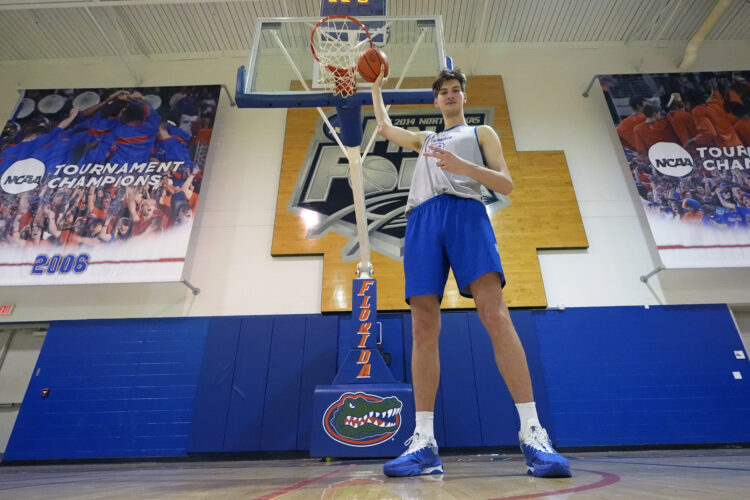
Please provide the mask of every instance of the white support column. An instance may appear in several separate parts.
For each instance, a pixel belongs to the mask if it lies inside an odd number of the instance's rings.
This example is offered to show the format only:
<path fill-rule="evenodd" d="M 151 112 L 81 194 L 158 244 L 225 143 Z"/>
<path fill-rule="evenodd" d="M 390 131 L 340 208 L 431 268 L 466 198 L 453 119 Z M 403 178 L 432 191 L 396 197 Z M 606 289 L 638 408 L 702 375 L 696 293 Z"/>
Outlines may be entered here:
<path fill-rule="evenodd" d="M 360 146 L 354 147 L 347 147 L 347 155 L 349 162 L 350 173 L 358 237 L 360 254 L 360 261 L 357 267 L 357 274 L 359 278 L 372 278 L 372 265 L 370 261 L 370 253 L 368 225 L 364 195 L 362 169 L 362 165 L 360 155 Z"/>

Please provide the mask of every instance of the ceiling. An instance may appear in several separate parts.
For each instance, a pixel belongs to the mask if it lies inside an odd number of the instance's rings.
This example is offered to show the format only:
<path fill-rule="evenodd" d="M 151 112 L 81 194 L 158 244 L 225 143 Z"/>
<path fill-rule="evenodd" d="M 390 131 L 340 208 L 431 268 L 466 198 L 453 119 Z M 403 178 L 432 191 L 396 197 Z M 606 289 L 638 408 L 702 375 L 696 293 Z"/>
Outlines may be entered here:
<path fill-rule="evenodd" d="M 235 1 L 213 0 L 50 0 L 42 1 L 0 0 L 0 62 L 78 58 L 135 57 L 180 57 L 203 54 L 246 54 L 250 49 L 255 19 L 261 17 L 317 17 L 321 0 L 253 0 Z M 618 43 L 667 41 L 687 43 L 716 4 L 715 0 L 390 0 L 389 16 L 443 15 L 446 44 L 598 43 Z M 706 37 L 707 40 L 736 41 L 750 40 L 750 0 L 733 0 Z"/>

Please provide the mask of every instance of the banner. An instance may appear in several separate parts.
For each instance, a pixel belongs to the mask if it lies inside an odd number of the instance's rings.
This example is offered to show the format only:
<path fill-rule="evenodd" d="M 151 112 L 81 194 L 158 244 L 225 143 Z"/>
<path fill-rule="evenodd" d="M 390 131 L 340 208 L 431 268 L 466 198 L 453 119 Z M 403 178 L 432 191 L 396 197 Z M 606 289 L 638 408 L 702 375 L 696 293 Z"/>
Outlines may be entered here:
<path fill-rule="evenodd" d="M 22 285 L 176 281 L 182 279 L 182 271 L 199 195 L 221 87 L 210 86 L 45 90 L 25 90 L 0 138 L 0 285 Z"/>
<path fill-rule="evenodd" d="M 642 203 L 662 264 L 667 268 L 750 267 L 750 71 L 727 72 L 618 75 L 599 75 L 600 81 L 631 173 Z"/>

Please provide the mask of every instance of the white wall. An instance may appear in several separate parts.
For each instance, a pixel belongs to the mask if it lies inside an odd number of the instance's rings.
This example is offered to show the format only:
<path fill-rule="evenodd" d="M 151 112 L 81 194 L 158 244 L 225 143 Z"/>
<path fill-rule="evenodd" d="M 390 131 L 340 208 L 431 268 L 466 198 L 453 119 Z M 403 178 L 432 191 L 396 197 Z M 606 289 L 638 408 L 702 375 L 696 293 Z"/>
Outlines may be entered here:
<path fill-rule="evenodd" d="M 638 278 L 656 267 L 648 242 L 648 232 L 636 209 L 635 194 L 620 157 L 621 153 L 601 90 L 595 85 L 588 99 L 581 96 L 593 74 L 675 71 L 682 52 L 679 46 L 656 48 L 643 45 L 617 46 L 502 46 L 482 51 L 482 61 L 474 59 L 476 52 L 466 46 L 449 49 L 457 64 L 478 74 L 502 74 L 518 150 L 564 150 L 591 248 L 584 251 L 545 251 L 539 256 L 549 305 L 586 306 L 704 303 L 750 303 L 749 270 L 662 271 L 645 285 Z M 0 303 L 16 303 L 14 314 L 3 321 L 42 321 L 55 319 L 309 313 L 319 312 L 322 261 L 320 257 L 270 258 L 270 251 L 286 114 L 283 110 L 232 109 L 222 94 L 185 276 L 202 291 L 195 297 L 181 284 L 20 287 L 0 289 Z M 0 64 L 0 114 L 8 115 L 17 99 L 16 88 L 59 88 L 134 85 L 134 80 L 120 62 L 66 62 Z M 136 62 L 143 85 L 166 85 L 226 83 L 233 92 L 236 67 L 245 63 L 245 57 L 174 61 L 154 60 Z M 749 69 L 749 44 L 705 44 L 693 71 Z"/>

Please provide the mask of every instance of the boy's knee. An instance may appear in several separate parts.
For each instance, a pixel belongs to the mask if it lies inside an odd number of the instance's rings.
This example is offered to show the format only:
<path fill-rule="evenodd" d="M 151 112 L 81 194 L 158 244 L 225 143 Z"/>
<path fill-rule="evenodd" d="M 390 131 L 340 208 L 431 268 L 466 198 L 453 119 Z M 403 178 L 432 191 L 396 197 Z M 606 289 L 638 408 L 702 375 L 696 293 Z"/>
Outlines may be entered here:
<path fill-rule="evenodd" d="M 505 330 L 507 325 L 511 323 L 510 313 L 507 309 L 503 310 L 502 308 L 494 307 L 486 307 L 482 308 L 478 308 L 478 312 L 480 319 L 485 326 L 487 330 L 491 332 L 499 330 Z"/>
<path fill-rule="evenodd" d="M 426 316 L 413 319 L 412 330 L 412 335 L 415 342 L 425 342 L 436 341 L 439 336 L 440 326 L 439 316 L 436 318 Z"/>

